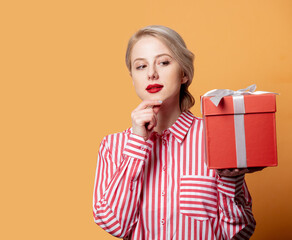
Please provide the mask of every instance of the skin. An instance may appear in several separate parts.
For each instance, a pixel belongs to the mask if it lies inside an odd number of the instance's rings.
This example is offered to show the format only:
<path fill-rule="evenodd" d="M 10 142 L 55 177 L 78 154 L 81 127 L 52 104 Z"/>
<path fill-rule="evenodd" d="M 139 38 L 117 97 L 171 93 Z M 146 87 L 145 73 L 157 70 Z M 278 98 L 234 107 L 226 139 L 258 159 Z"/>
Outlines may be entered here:
<path fill-rule="evenodd" d="M 188 78 L 184 74 L 179 64 L 175 59 L 173 55 L 166 45 L 160 40 L 151 36 L 144 36 L 136 42 L 131 53 L 131 64 L 132 68 L 130 74 L 132 78 L 136 93 L 142 101 L 135 110 L 134 109 L 131 115 L 133 133 L 144 138 L 145 142 L 150 136 L 153 130 L 160 134 L 166 129 L 173 125 L 181 113 L 179 102 L 180 86 L 188 81 Z M 215 171 L 221 176 L 235 177 L 245 173 L 249 173 L 261 170 L 264 168 L 245 168 L 243 169 L 219 169 Z M 158 84 L 163 85 L 162 90 L 156 93 L 150 93 L 145 90 L 149 84 Z"/>

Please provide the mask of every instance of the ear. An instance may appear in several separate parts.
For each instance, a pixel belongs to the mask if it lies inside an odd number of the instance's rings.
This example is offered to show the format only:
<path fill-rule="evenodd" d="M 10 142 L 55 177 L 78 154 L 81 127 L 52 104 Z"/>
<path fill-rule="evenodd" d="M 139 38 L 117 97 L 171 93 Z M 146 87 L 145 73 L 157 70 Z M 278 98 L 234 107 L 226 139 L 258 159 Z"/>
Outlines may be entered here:
<path fill-rule="evenodd" d="M 183 84 L 187 82 L 188 81 L 188 77 L 183 71 L 182 73 L 181 84 Z"/>

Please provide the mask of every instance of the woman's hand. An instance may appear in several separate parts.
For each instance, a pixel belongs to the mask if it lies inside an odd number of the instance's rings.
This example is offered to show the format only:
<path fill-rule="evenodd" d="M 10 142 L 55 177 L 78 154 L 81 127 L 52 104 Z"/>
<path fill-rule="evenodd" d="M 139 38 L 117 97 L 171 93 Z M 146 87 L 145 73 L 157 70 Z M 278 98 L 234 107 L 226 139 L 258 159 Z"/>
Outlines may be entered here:
<path fill-rule="evenodd" d="M 236 177 L 240 175 L 242 175 L 246 173 L 252 173 L 258 171 L 260 171 L 266 167 L 251 167 L 249 168 L 243 168 L 237 169 L 239 168 L 223 169 L 216 169 L 216 171 L 219 176 L 230 177 Z"/>
<path fill-rule="evenodd" d="M 157 124 L 157 114 L 159 110 L 159 107 L 163 101 L 145 100 L 132 112 L 131 116 L 132 120 L 132 127 L 133 133 L 140 136 L 144 138 L 145 142 L 149 137 L 153 129 Z"/>

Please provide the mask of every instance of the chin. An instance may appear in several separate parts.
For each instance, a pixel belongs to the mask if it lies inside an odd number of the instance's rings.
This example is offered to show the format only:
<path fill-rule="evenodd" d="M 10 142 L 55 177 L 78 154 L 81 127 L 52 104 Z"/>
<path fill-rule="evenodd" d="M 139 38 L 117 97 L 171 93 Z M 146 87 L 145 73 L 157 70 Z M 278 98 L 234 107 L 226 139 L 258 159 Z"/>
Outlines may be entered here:
<path fill-rule="evenodd" d="M 163 101 L 164 99 L 164 97 L 160 94 L 152 94 L 150 95 L 149 93 L 149 95 L 141 97 L 142 100 L 159 100 Z"/>

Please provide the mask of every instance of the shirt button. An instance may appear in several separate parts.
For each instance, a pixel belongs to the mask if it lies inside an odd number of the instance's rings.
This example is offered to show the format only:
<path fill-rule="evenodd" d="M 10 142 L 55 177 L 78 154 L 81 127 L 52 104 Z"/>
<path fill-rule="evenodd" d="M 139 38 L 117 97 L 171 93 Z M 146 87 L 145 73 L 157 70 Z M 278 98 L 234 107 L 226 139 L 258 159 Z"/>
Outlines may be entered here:
<path fill-rule="evenodd" d="M 165 191 L 162 191 L 162 196 L 166 195 L 165 194 Z"/>
<path fill-rule="evenodd" d="M 143 151 L 146 149 L 144 148 L 146 147 L 142 146 L 139 148 Z"/>
<path fill-rule="evenodd" d="M 165 224 L 165 220 L 163 218 L 161 221 L 162 226 L 163 225 Z"/>
<path fill-rule="evenodd" d="M 165 139 L 164 141 L 163 139 L 162 142 L 165 146 L 166 143 Z"/>
<path fill-rule="evenodd" d="M 163 171 L 165 171 L 166 170 L 166 166 L 164 165 L 163 167 Z"/>
<path fill-rule="evenodd" d="M 221 183 L 219 184 L 222 186 L 225 184 Z"/>

